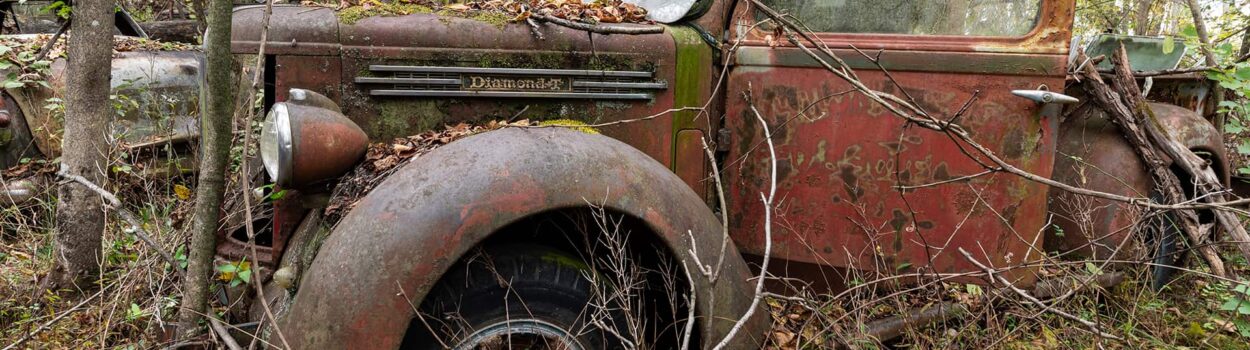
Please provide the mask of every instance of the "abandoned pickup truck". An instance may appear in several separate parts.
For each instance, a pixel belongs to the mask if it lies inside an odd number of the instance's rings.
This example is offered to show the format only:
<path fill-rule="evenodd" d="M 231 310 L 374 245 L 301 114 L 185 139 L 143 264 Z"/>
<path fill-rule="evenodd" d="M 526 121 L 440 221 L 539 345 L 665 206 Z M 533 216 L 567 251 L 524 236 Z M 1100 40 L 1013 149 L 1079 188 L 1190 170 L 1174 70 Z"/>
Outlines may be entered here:
<path fill-rule="evenodd" d="M 265 45 L 264 104 L 267 113 L 261 147 L 266 174 L 286 194 L 275 200 L 261 263 L 274 271 L 265 289 L 287 343 L 296 348 L 475 348 L 492 344 L 557 344 L 553 348 L 615 348 L 639 338 L 658 348 L 676 348 L 691 324 L 695 346 L 709 347 L 724 338 L 751 304 L 754 284 L 748 262 L 771 256 L 770 274 L 837 289 L 849 271 L 888 274 L 978 271 L 955 250 L 963 247 L 988 266 L 1016 266 L 1002 275 L 1021 286 L 1034 284 L 1040 277 L 1031 263 L 1056 250 L 1106 258 L 1124 238 L 1135 213 L 1127 205 L 1075 198 L 1022 178 L 1003 174 L 972 176 L 986 170 L 944 134 L 910 128 L 795 47 L 781 41 L 747 1 L 699 0 L 670 24 L 619 26 L 657 29 L 652 34 L 601 34 L 545 23 L 509 23 L 411 5 L 403 12 L 350 17 L 326 8 L 275 6 Z M 872 88 L 910 96 L 933 115 L 955 116 L 980 143 L 1020 169 L 1096 190 L 1145 197 L 1151 190 L 1148 174 L 1103 113 L 1064 95 L 1070 58 L 1075 3 L 1071 0 L 950 1 L 776 0 L 763 2 L 804 22 Z M 457 140 L 402 164 L 339 219 L 324 214 L 336 180 L 362 158 L 368 140 L 384 142 L 453 124 L 519 120 L 579 120 L 593 130 L 506 127 Z M 1165 102 L 1153 106 L 1176 139 L 1207 158 L 1224 179 L 1228 168 L 1218 130 L 1209 121 L 1212 93 L 1192 87 L 1193 79 L 1159 77 L 1152 92 Z M 233 51 L 251 58 L 261 49 L 263 7 L 243 7 L 234 12 Z M 755 349 L 767 324 L 758 312 L 729 344 Z M 247 259 L 242 240 L 223 232 L 219 255 Z M 602 262 L 618 254 L 639 265 L 635 276 Z M 760 197 L 775 180 L 778 199 L 770 221 Z M 771 176 L 767 138 L 776 144 L 776 179 Z M 637 279 L 627 288 L 616 282 L 623 273 Z M 624 298 L 604 291 L 639 288 Z M 767 125 L 768 135 L 752 113 L 755 106 Z M 764 229 L 771 223 L 772 241 L 765 241 Z"/>

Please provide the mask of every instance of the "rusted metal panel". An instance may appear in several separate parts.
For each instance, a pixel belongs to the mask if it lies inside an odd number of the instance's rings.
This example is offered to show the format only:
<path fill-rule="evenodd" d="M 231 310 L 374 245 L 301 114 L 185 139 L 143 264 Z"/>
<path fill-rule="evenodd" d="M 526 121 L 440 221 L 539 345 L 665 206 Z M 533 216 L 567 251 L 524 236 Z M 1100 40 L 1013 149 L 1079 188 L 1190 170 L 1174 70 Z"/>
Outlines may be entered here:
<path fill-rule="evenodd" d="M 993 174 L 965 181 L 901 191 L 895 187 L 923 185 L 982 172 L 986 169 L 963 153 L 968 148 L 940 133 L 906 126 L 901 120 L 853 89 L 787 43 L 772 48 L 762 39 L 772 31 L 742 32 L 755 18 L 745 9 L 738 9 L 736 35 L 745 36 L 747 44 L 729 81 L 726 124 L 734 138 L 726 166 L 730 197 L 730 231 L 744 253 L 761 254 L 763 249 L 763 208 L 756 197 L 767 189 L 769 169 L 762 131 L 740 93 L 750 92 L 772 131 L 778 159 L 778 198 L 784 198 L 774 216 L 774 258 L 891 273 L 915 271 L 924 268 L 947 273 L 978 270 L 955 251 L 961 246 L 998 267 L 1038 259 L 1043 255 L 1041 233 L 1047 217 L 1046 187 L 1008 174 Z M 1072 8 L 1072 1 L 1044 1 L 1039 26 L 1023 38 L 1000 38 L 822 33 L 817 35 L 850 63 L 867 86 L 902 97 L 913 96 L 919 106 L 940 119 L 950 118 L 975 94 L 978 98 L 958 120 L 975 139 L 1012 165 L 1042 176 L 1051 175 L 1059 118 L 1042 116 L 1037 104 L 1011 95 L 1010 90 L 1063 87 Z M 851 49 L 872 50 L 907 93 L 900 91 L 876 66 Z M 1028 284 L 1036 278 L 1026 268 L 1008 272 L 1009 277 Z"/>
<path fill-rule="evenodd" d="M 1133 148 L 1126 143 L 1118 127 L 1114 125 L 1103 111 L 1087 106 L 1071 112 L 1060 128 L 1060 140 L 1053 179 L 1064 183 L 1094 190 L 1134 197 L 1150 197 L 1153 181 Z M 1049 251 L 1072 252 L 1080 257 L 1110 258 L 1123 241 L 1130 238 L 1144 213 L 1128 204 L 1073 195 L 1062 191 L 1052 191 L 1049 200 L 1058 230 L 1049 230 L 1045 245 Z M 1192 110 L 1168 104 L 1151 103 L 1150 107 L 1169 134 L 1188 148 L 1208 155 L 1214 169 L 1225 184 L 1229 183 L 1229 167 L 1222 141 L 1222 133 Z M 1134 255 L 1133 245 L 1127 245 L 1120 251 L 1121 257 Z"/>
<path fill-rule="evenodd" d="M 334 9 L 326 7 L 309 7 L 294 5 L 279 4 L 274 6 L 267 32 L 266 54 L 284 55 L 335 55 L 339 53 L 339 20 Z M 233 53 L 254 54 L 259 50 L 261 36 L 266 30 L 263 24 L 264 5 L 236 7 L 233 13 L 231 39 Z"/>
<path fill-rule="evenodd" d="M 685 189 L 687 185 L 667 168 L 632 147 L 609 138 L 565 129 L 521 129 L 509 128 L 468 137 L 435 150 L 405 166 L 380 185 L 338 224 L 304 277 L 282 329 L 294 348 L 397 348 L 414 314 L 409 303 L 419 301 L 458 258 L 498 229 L 523 218 L 555 208 L 582 207 L 588 199 L 614 211 L 645 221 L 674 255 L 690 263 L 693 243 L 703 255 L 701 261 L 713 261 L 720 244 L 719 222 L 700 197 Z M 749 272 L 741 259 L 729 258 L 721 277 L 714 285 L 704 278 L 695 278 L 702 339 L 720 339 L 750 303 Z M 756 348 L 766 322 L 759 313 L 738 336 L 734 348 Z M 726 254 L 738 254 L 731 244 Z M 694 232 L 694 243 L 687 232 Z"/>
<path fill-rule="evenodd" d="M 707 198 L 709 186 L 713 186 L 710 172 L 707 167 L 707 156 L 703 149 L 703 133 L 699 130 L 682 130 L 677 133 L 677 138 L 675 142 L 675 155 L 674 168 L 676 174 L 693 190 L 701 197 Z"/>
<path fill-rule="evenodd" d="M 545 39 L 538 39 L 527 25 L 512 23 L 490 23 L 473 19 L 425 14 L 368 18 L 341 26 L 343 47 L 342 78 L 343 83 L 342 104 L 345 114 L 355 121 L 376 141 L 409 135 L 455 123 L 527 119 L 535 120 L 570 119 L 595 124 L 658 114 L 674 106 L 675 88 L 655 91 L 652 99 L 643 101 L 535 100 L 470 97 L 450 98 L 371 96 L 368 84 L 355 84 L 357 77 L 371 77 L 370 65 L 555 69 L 578 69 L 653 72 L 655 82 L 676 82 L 675 44 L 669 33 L 650 35 L 601 35 L 550 25 L 540 26 Z M 674 124 L 673 115 L 664 115 L 645 123 L 630 123 L 601 128 L 603 134 L 619 139 L 641 150 L 667 166 L 672 167 Z M 484 33 L 466 37 L 464 33 Z"/>
<path fill-rule="evenodd" d="M 969 271 L 977 269 L 953 251 L 958 247 L 984 253 L 995 267 L 1041 257 L 1042 251 L 1028 248 L 1041 242 L 1038 236 L 1046 217 L 1045 186 L 1006 174 L 907 191 L 904 198 L 894 186 L 926 184 L 977 173 L 984 170 L 945 135 L 917 128 L 904 128 L 902 121 L 857 92 L 826 98 L 851 88 L 826 72 L 813 69 L 781 68 L 740 68 L 731 79 L 729 91 L 748 91 L 748 84 L 774 134 L 778 155 L 778 196 L 785 199 L 776 215 L 780 230 L 774 230 L 774 256 L 805 262 L 891 271 L 909 271 L 932 264 L 931 268 L 945 272 Z M 1039 117 L 1035 103 L 1009 95 L 1011 89 L 1029 89 L 1043 83 L 1060 84 L 1062 78 L 1039 79 L 1008 76 L 942 75 L 940 79 L 931 72 L 892 72 L 927 111 L 944 118 L 954 114 L 977 90 L 981 91 L 978 101 L 958 120 L 977 140 L 1013 165 L 1046 177 L 1052 168 L 1056 119 Z M 741 164 L 726 164 L 731 202 L 731 232 L 744 251 L 758 255 L 762 250 L 763 207 L 754 198 L 768 185 L 767 150 L 761 146 L 762 132 L 741 98 L 731 98 L 727 123 L 736 139 L 728 158 Z M 892 92 L 882 73 L 862 70 L 859 74 L 868 86 Z M 803 116 L 796 115 L 809 105 L 815 106 Z M 1028 280 L 1026 272 L 1012 274 Z"/>
<path fill-rule="evenodd" d="M 276 101 L 285 101 L 289 99 L 288 94 L 291 88 L 299 88 L 313 91 L 329 98 L 336 103 L 339 103 L 343 83 L 340 79 L 341 69 L 341 59 L 337 56 L 303 56 L 281 55 L 276 57 L 274 87 Z"/>

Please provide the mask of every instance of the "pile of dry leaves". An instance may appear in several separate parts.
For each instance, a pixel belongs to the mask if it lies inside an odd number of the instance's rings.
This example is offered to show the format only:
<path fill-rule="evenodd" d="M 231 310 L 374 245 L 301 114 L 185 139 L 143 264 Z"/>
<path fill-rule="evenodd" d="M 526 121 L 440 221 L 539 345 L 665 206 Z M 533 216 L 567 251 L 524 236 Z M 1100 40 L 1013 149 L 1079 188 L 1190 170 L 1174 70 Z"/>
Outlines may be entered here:
<path fill-rule="evenodd" d="M 647 18 L 647 10 L 632 3 L 627 3 L 621 0 L 589 0 L 585 2 L 581 0 L 480 0 L 454 1 L 448 5 L 446 1 L 412 0 L 340 0 L 336 10 L 342 10 L 353 7 L 372 8 L 381 8 L 396 4 L 409 4 L 425 6 L 437 11 L 450 11 L 462 14 L 497 13 L 506 15 L 514 22 L 521 22 L 535 15 L 550 17 L 585 23 L 652 23 Z M 304 0 L 304 5 L 323 6 L 316 0 Z"/>
<path fill-rule="evenodd" d="M 513 21 L 521 21 L 535 14 L 539 14 L 573 21 L 591 23 L 648 23 L 646 10 L 636 5 L 618 0 L 592 1 L 584 4 L 581 0 L 533 0 L 527 1 L 505 0 L 477 0 L 459 4 L 448 5 L 444 7 L 449 10 L 462 11 L 494 11 L 506 13 L 514 17 Z"/>
<path fill-rule="evenodd" d="M 395 139 L 389 142 L 371 144 L 368 149 L 364 161 L 351 172 L 341 178 L 335 188 L 329 205 L 325 211 L 327 217 L 335 222 L 354 207 L 356 203 L 404 163 L 428 153 L 437 148 L 462 138 L 483 132 L 497 129 L 507 126 L 529 126 L 533 124 L 528 120 L 521 120 L 516 122 L 494 121 L 481 125 L 474 125 L 463 123 L 447 126 L 441 131 L 429 131 L 416 135 Z"/>

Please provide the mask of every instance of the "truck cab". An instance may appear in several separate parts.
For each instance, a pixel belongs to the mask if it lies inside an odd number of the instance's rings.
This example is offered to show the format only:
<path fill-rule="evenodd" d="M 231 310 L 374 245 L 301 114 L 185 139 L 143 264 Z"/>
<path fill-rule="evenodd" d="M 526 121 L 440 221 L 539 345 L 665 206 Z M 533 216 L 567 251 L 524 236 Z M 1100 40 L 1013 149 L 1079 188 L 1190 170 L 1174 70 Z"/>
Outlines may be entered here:
<path fill-rule="evenodd" d="M 641 338 L 667 345 L 691 340 L 676 331 L 693 322 L 704 348 L 725 336 L 752 304 L 753 272 L 769 256 L 769 273 L 832 289 L 863 273 L 878 276 L 977 271 L 957 250 L 963 248 L 991 267 L 1012 267 L 1003 276 L 1026 286 L 1040 278 L 1030 265 L 1061 246 L 1068 250 L 1104 243 L 1123 206 L 1102 206 L 1109 218 L 1055 239 L 1056 220 L 1065 220 L 1061 195 L 1039 183 L 992 170 L 964 144 L 943 134 L 910 126 L 835 76 L 746 1 L 699 0 L 671 24 L 616 24 L 653 34 L 605 34 L 476 10 L 460 11 L 395 1 L 368 11 L 277 5 L 262 44 L 264 7 L 240 7 L 234 12 L 233 51 L 249 60 L 264 46 L 264 104 L 277 140 L 268 176 L 293 194 L 276 201 L 266 263 L 283 279 L 270 284 L 283 332 L 294 347 L 473 347 L 501 338 L 556 342 L 571 347 L 612 348 Z M 1019 169 L 1098 190 L 1148 193 L 1149 183 L 1092 182 L 1070 161 L 1080 138 L 1097 133 L 1103 152 L 1129 157 L 1089 158 L 1110 177 L 1146 176 L 1125 143 L 1109 135 L 1105 115 L 1073 116 L 1077 107 L 1019 97 L 1021 92 L 1066 93 L 1075 3 L 1068 0 L 949 1 L 769 0 L 761 2 L 802 22 L 869 87 L 911 100 L 930 116 L 962 124 L 979 143 Z M 594 135 L 565 128 L 505 127 L 449 143 L 400 166 L 340 219 L 322 216 L 336 176 L 304 176 L 310 164 L 358 162 L 364 145 L 302 138 L 293 126 L 311 109 L 339 113 L 360 137 L 379 143 L 463 122 L 571 120 L 594 129 Z M 693 296 L 638 317 L 660 326 L 626 331 L 604 323 L 630 316 L 577 312 L 593 302 L 603 254 L 604 232 L 622 232 L 646 271 L 668 263 Z M 1174 136 L 1209 155 L 1217 169 L 1227 169 L 1215 129 L 1192 109 L 1176 107 L 1161 118 L 1197 131 Z M 767 325 L 757 313 L 731 345 L 754 349 Z M 516 304 L 497 305 L 514 285 L 539 306 L 508 315 Z M 224 236 L 221 255 L 243 257 L 240 242 Z M 775 184 L 778 201 L 769 215 L 759 197 Z M 299 154 L 299 150 L 360 148 L 359 152 Z M 584 225 L 604 216 L 620 217 L 616 225 Z M 551 299 L 553 294 L 578 301 L 575 306 Z M 694 317 L 652 318 L 689 311 Z M 767 142 L 775 144 L 775 173 Z M 493 283 L 515 277 L 519 284 Z M 763 237 L 771 222 L 772 241 Z"/>

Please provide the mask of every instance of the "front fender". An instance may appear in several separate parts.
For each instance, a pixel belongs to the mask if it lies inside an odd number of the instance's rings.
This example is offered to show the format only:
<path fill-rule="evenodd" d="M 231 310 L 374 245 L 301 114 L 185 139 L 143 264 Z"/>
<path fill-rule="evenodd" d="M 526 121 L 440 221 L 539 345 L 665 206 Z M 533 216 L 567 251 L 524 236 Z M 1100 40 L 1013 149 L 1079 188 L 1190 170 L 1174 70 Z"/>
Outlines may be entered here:
<path fill-rule="evenodd" d="M 1150 197 L 1153 182 L 1138 154 L 1124 139 L 1123 135 L 1102 110 L 1087 105 L 1069 115 L 1060 128 L 1060 137 L 1053 178 L 1063 183 L 1094 190 L 1135 197 Z M 1119 244 L 1133 233 L 1134 226 L 1141 217 L 1141 211 L 1125 203 L 1078 196 L 1053 188 L 1049 194 L 1050 211 L 1055 214 L 1054 221 L 1058 229 L 1047 233 L 1046 248 L 1051 251 L 1075 251 L 1081 257 L 1109 258 Z M 1158 120 L 1173 138 L 1191 150 L 1204 153 L 1225 185 L 1229 183 L 1229 168 L 1221 133 L 1215 126 L 1191 110 L 1167 104 L 1149 103 Z"/>
<path fill-rule="evenodd" d="M 673 173 L 635 148 L 610 138 L 559 128 L 533 129 L 510 128 L 480 134 L 451 143 L 417 159 L 387 179 L 344 218 L 325 243 L 305 275 L 281 329 L 296 349 L 347 348 L 397 348 L 414 314 L 412 306 L 400 295 L 401 289 L 416 305 L 458 259 L 497 230 L 528 216 L 554 209 L 584 206 L 588 200 L 645 222 L 675 255 L 691 266 L 689 231 L 694 234 L 703 262 L 713 261 L 721 243 L 721 224 L 701 199 Z M 702 339 L 720 340 L 751 302 L 750 272 L 731 243 L 721 278 L 714 284 L 693 271 Z M 736 337 L 739 348 L 755 348 L 767 324 L 758 316 Z"/>

